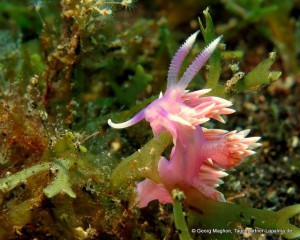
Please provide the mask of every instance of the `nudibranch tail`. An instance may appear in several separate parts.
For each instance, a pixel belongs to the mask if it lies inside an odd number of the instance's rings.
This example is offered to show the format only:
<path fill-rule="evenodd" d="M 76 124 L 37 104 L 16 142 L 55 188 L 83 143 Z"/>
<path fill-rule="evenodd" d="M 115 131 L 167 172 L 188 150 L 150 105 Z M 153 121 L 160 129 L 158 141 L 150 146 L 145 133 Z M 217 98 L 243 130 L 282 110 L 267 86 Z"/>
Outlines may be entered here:
<path fill-rule="evenodd" d="M 110 118 L 108 121 L 108 125 L 114 128 L 119 129 L 126 128 L 131 126 L 139 122 L 144 119 L 144 111 L 140 111 L 139 113 L 134 116 L 134 117 L 127 121 L 122 123 L 113 123 Z"/>
<path fill-rule="evenodd" d="M 182 89 L 186 89 L 186 88 L 191 80 L 192 80 L 201 68 L 206 62 L 212 54 L 216 48 L 222 37 L 223 36 L 220 36 L 213 41 L 196 57 L 192 63 L 184 73 L 182 77 L 178 83 L 178 86 Z"/>
<path fill-rule="evenodd" d="M 192 47 L 195 41 L 197 36 L 200 31 L 197 31 L 188 38 L 185 42 L 178 50 L 174 56 L 172 60 L 168 71 L 167 88 L 168 88 L 176 84 L 178 80 L 178 74 L 182 63 Z"/>

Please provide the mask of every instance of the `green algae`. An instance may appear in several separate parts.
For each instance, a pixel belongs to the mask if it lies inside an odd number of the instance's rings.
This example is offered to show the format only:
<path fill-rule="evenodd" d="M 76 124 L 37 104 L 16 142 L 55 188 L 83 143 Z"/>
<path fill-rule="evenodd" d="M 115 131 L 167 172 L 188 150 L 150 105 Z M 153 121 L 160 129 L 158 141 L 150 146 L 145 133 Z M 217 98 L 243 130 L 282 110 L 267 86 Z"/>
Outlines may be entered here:
<path fill-rule="evenodd" d="M 143 212 L 135 208 L 135 182 L 148 178 L 160 183 L 157 162 L 171 143 L 171 136 L 161 135 L 144 144 L 151 134 L 143 125 L 133 132 L 108 130 L 106 125 L 107 119 L 125 120 L 150 103 L 164 87 L 166 71 L 171 56 L 179 43 L 187 34 L 171 28 L 179 24 L 186 27 L 189 19 L 163 19 L 155 11 L 151 12 L 155 19 L 140 16 L 140 11 L 158 10 L 155 1 L 144 8 L 137 4 L 137 11 L 119 14 L 119 8 L 111 8 L 115 14 L 115 20 L 110 16 L 101 14 L 102 7 L 110 9 L 109 1 L 62 1 L 56 2 L 37 1 L 28 6 L 16 1 L 0 3 L 0 21 L 2 25 L 0 36 L 0 85 L 1 89 L 0 124 L 1 135 L 0 162 L 0 239 L 29 237 L 33 239 L 48 236 L 53 239 L 92 239 L 101 236 L 111 239 L 142 237 L 149 239 L 178 236 L 171 229 L 183 230 L 185 237 L 179 237 L 188 239 L 188 230 L 193 226 L 192 221 L 211 228 L 225 228 L 232 223 L 247 226 L 255 216 L 253 227 L 272 229 L 293 229 L 292 233 L 283 236 L 291 239 L 299 236 L 299 229 L 288 223 L 288 219 L 299 213 L 299 205 L 294 205 L 275 212 L 260 210 L 240 205 L 215 202 L 198 194 L 185 193 L 187 200 L 174 201 L 174 224 L 165 224 L 158 220 L 161 209 L 147 214 L 142 224 Z M 222 80 L 222 60 L 238 58 L 242 60 L 245 50 L 230 51 L 221 46 L 211 58 L 203 86 L 212 88 L 211 94 L 228 98 L 248 90 L 256 90 L 280 78 L 280 72 L 270 70 L 276 61 L 273 54 L 248 73 L 243 71 L 243 75 L 233 75 Z M 229 32 L 224 32 L 224 43 L 236 31 L 265 18 L 267 23 L 261 31 L 272 42 L 278 47 L 279 58 L 284 59 L 284 67 L 288 73 L 296 73 L 298 68 L 294 65 L 297 52 L 293 52 L 294 42 L 282 28 L 277 32 L 275 26 L 284 21 L 288 32 L 294 26 L 288 19 L 291 6 L 283 6 L 274 1 L 273 6 L 261 9 L 257 6 L 247 5 L 245 19 Z M 206 44 L 214 39 L 221 20 L 214 24 L 209 11 L 204 10 L 205 23 L 200 21 L 200 28 Z M 184 10 L 175 2 L 159 13 L 169 16 Z M 234 1 L 223 2 L 230 11 L 239 14 Z M 277 19 L 280 6 L 285 9 L 283 17 Z M 116 143 L 121 145 L 120 150 L 114 150 L 111 146 Z M 192 1 L 186 1 L 184 6 L 196 4 Z M 187 18 L 191 11 L 184 11 Z M 124 19 L 138 16 L 130 21 Z M 164 10 L 175 9 L 172 13 Z M 172 213 L 166 214 L 172 219 Z M 269 221 L 263 221 L 265 215 Z M 169 5 L 161 2 L 160 6 Z M 223 235 L 228 239 L 233 236 Z"/>

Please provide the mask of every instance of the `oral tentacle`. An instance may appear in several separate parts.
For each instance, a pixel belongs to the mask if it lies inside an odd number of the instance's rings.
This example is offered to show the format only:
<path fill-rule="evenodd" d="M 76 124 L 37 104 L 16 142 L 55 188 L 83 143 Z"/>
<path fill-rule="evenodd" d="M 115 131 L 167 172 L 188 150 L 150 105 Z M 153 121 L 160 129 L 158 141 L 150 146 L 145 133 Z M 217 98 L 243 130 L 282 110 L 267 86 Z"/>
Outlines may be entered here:
<path fill-rule="evenodd" d="M 134 117 L 127 121 L 122 123 L 115 123 L 111 121 L 113 120 L 109 119 L 108 121 L 108 125 L 112 127 L 117 129 L 121 129 L 129 127 L 139 122 L 144 119 L 145 115 L 144 117 L 144 110 L 140 112 L 134 116 Z"/>

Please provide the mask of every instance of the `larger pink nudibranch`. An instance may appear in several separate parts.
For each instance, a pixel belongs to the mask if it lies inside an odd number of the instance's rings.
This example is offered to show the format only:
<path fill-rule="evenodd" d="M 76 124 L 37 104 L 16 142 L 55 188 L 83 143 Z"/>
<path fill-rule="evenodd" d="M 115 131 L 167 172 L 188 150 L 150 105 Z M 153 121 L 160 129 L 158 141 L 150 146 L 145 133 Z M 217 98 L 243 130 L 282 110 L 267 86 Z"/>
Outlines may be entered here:
<path fill-rule="evenodd" d="M 155 136 L 163 132 L 168 132 L 172 135 L 174 144 L 169 161 L 162 156 L 159 162 L 158 169 L 161 179 L 161 183 L 156 183 L 148 178 L 137 185 L 139 207 L 144 207 L 152 200 L 157 199 L 162 203 L 173 202 L 170 193 L 174 188 L 181 188 L 184 192 L 185 188 L 192 186 L 197 189 L 207 196 L 220 201 L 225 201 L 223 194 L 214 189 L 223 182 L 220 178 L 228 175 L 222 170 L 238 165 L 244 157 L 254 153 L 253 149 L 260 145 L 258 142 L 259 137 L 246 138 L 250 130 L 228 132 L 224 130 L 214 129 L 208 130 L 199 126 L 212 118 L 223 123 L 224 121 L 220 114 L 231 114 L 235 110 L 228 108 L 233 104 L 229 101 L 218 97 L 208 96 L 202 96 L 208 93 L 211 89 L 205 89 L 192 92 L 185 90 L 189 83 L 209 58 L 217 46 L 222 37 L 217 38 L 200 53 L 186 70 L 181 78 L 178 78 L 178 74 L 183 61 L 190 50 L 199 31 L 189 37 L 176 53 L 171 62 L 168 73 L 168 82 L 166 92 L 127 122 L 116 124 L 109 119 L 108 123 L 111 127 L 118 128 L 124 128 L 135 124 L 144 119 L 149 122 Z"/>
<path fill-rule="evenodd" d="M 235 166 L 239 164 L 245 156 L 251 155 L 255 152 L 251 150 L 255 148 L 261 144 L 257 143 L 259 137 L 246 138 L 249 130 L 242 131 L 237 133 L 236 131 L 230 132 L 223 130 L 215 129 L 209 130 L 196 126 L 194 130 L 183 125 L 181 130 L 185 141 L 184 145 L 181 141 L 177 141 L 171 152 L 169 161 L 162 156 L 157 167 L 163 184 L 158 184 L 151 180 L 147 179 L 138 184 L 137 190 L 138 194 L 137 201 L 140 207 L 145 207 L 152 200 L 157 199 L 162 203 L 172 203 L 171 191 L 175 188 L 180 188 L 183 192 L 191 186 L 211 198 L 220 201 L 225 201 L 223 194 L 214 189 L 223 183 L 222 178 L 228 175 L 224 170 Z"/>

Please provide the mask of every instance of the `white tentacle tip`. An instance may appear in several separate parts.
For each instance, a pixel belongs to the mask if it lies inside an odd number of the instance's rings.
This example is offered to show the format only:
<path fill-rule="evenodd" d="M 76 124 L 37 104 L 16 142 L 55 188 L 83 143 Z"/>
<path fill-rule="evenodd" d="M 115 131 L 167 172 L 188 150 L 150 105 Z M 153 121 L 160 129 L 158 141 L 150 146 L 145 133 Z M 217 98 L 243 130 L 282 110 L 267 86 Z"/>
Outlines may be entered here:
<path fill-rule="evenodd" d="M 114 127 L 112 128 L 117 128 L 115 126 L 116 124 L 111 121 L 113 120 L 109 119 L 108 118 L 108 122 L 107 122 L 109 126 Z"/>
<path fill-rule="evenodd" d="M 190 36 L 186 41 L 184 44 L 184 46 L 188 46 L 190 48 L 193 44 L 194 43 L 196 38 L 200 31 L 199 29 L 198 31 L 197 31 Z"/>
<path fill-rule="evenodd" d="M 108 122 L 107 122 L 109 126 L 116 129 L 120 129 L 128 127 L 130 125 L 126 122 L 122 123 L 113 123 L 111 119 L 108 119 Z"/>

